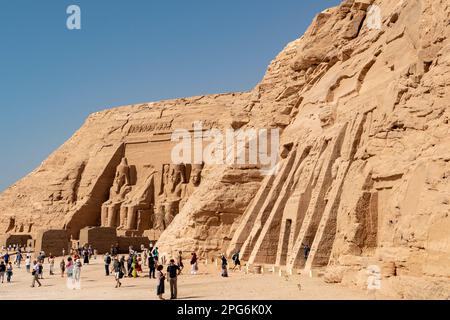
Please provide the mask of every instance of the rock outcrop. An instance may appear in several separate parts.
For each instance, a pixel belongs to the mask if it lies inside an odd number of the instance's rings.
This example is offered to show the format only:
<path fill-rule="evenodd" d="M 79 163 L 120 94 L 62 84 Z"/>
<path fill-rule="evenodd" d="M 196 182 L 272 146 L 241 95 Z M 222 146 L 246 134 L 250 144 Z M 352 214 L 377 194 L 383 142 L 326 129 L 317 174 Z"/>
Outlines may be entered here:
<path fill-rule="evenodd" d="M 275 175 L 262 176 L 257 166 L 205 166 L 202 172 L 202 181 L 161 235 L 157 244 L 161 251 L 170 254 L 178 250 L 194 250 L 209 257 L 223 251 L 230 253 L 240 250 L 243 259 L 251 264 L 265 264 L 299 270 L 324 269 L 326 281 L 367 288 L 368 272 L 375 270 L 381 274 L 380 292 L 402 298 L 450 298 L 450 39 L 450 4 L 445 0 L 388 1 L 384 0 L 344 0 L 341 5 L 318 14 L 304 35 L 287 46 L 270 65 L 264 78 L 251 92 L 199 97 L 117 108 L 94 114 L 74 136 L 31 174 L 0 195 L 0 233 L 35 233 L 42 229 L 67 229 L 74 238 L 83 227 L 100 225 L 102 203 L 107 202 L 117 166 L 125 155 L 136 166 L 158 168 L 169 161 L 171 145 L 167 138 L 174 129 L 190 127 L 194 121 L 202 120 L 215 128 L 278 128 L 282 130 L 279 169 Z M 305 246 L 312 248 L 308 256 L 304 255 Z"/>

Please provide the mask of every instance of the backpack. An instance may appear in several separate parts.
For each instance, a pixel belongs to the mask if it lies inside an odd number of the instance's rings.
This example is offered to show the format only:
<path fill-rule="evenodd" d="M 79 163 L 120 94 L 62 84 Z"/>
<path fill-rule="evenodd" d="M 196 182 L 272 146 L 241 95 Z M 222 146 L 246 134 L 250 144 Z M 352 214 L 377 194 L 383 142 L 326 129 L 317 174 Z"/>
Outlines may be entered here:
<path fill-rule="evenodd" d="M 111 258 L 109 255 L 106 259 L 106 263 L 109 264 L 111 263 Z"/>

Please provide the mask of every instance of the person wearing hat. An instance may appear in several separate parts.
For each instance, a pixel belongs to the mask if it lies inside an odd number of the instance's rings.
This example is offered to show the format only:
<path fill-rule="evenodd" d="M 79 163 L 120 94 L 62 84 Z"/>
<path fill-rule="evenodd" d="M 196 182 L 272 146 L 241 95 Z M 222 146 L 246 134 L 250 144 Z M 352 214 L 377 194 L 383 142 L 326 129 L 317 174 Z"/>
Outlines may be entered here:
<path fill-rule="evenodd" d="M 124 275 L 123 269 L 123 266 L 121 262 L 117 256 L 115 258 L 114 256 L 113 268 L 115 276 L 116 284 L 115 288 L 117 288 L 121 287 L 122 283 L 120 281 L 121 277 L 122 279 Z"/>

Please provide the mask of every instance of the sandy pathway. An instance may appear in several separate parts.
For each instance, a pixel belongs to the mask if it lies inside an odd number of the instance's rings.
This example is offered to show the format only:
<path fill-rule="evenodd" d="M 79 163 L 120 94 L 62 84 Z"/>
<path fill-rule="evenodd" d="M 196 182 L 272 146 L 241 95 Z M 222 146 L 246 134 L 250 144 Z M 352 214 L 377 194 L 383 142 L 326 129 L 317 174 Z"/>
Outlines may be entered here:
<path fill-rule="evenodd" d="M 213 265 L 206 266 L 200 265 L 200 275 L 183 274 L 178 279 L 179 299 L 221 300 L 226 299 L 266 300 L 279 299 L 293 300 L 312 299 L 373 299 L 373 295 L 360 290 L 346 288 L 339 285 L 332 285 L 324 283 L 321 279 L 296 275 L 287 277 L 270 274 L 259 275 L 240 272 L 230 272 L 229 278 L 222 278 L 218 268 Z M 42 287 L 31 288 L 32 275 L 26 272 L 24 267 L 14 270 L 13 282 L 0 284 L 0 298 L 4 299 L 47 300 L 73 299 L 80 300 L 155 300 L 156 280 L 147 278 L 147 267 L 141 277 L 136 279 L 124 278 L 122 287 L 116 290 L 114 276 L 105 277 L 102 257 L 96 260 L 92 260 L 90 265 L 83 266 L 81 276 L 81 290 L 70 290 L 66 285 L 66 278 L 62 279 L 60 275 L 48 276 L 48 265 L 44 266 L 44 278 Z M 170 295 L 167 281 L 165 298 Z M 59 263 L 62 259 L 57 259 L 55 265 L 59 272 Z"/>

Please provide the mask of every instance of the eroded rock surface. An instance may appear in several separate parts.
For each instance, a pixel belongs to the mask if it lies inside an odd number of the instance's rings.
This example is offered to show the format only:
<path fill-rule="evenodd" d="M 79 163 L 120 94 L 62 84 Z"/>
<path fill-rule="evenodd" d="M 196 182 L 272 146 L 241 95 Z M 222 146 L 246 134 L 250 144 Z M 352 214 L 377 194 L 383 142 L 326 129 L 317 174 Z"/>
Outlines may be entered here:
<path fill-rule="evenodd" d="M 169 162 L 171 145 L 168 138 L 174 129 L 190 127 L 194 121 L 202 120 L 215 128 L 281 128 L 283 149 L 277 175 L 262 176 L 256 166 L 204 166 L 200 185 L 190 189 L 179 212 L 161 234 L 158 243 L 160 250 L 169 254 L 179 250 L 193 250 L 210 257 L 226 250 L 230 253 L 240 249 L 242 259 L 252 264 L 276 265 L 288 269 L 306 269 L 325 268 L 325 281 L 367 288 L 368 272 L 378 269 L 381 274 L 381 291 L 386 294 L 407 298 L 450 298 L 450 292 L 450 39 L 450 4 L 445 0 L 388 1 L 384 0 L 344 0 L 341 5 L 318 14 L 305 34 L 289 44 L 271 63 L 264 78 L 251 92 L 198 97 L 123 107 L 93 114 L 79 131 L 36 170 L 0 195 L 0 233 L 35 233 L 42 229 L 66 229 L 76 238 L 81 228 L 101 225 L 101 207 L 108 199 L 118 165 L 124 156 L 137 168 L 153 168 L 162 175 L 163 165 Z M 381 28 L 369 28 L 374 21 L 372 5 L 376 5 L 380 13 Z M 312 247 L 307 260 L 303 253 L 305 245 Z"/>

